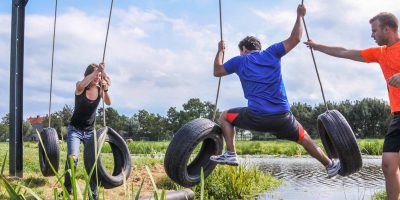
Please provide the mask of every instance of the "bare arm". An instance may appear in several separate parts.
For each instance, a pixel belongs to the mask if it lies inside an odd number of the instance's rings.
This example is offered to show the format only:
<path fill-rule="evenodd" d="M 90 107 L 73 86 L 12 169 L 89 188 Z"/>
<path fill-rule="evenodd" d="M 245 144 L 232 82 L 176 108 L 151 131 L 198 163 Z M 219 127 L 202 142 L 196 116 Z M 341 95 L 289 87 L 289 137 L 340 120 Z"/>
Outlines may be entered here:
<path fill-rule="evenodd" d="M 306 12 L 306 10 L 304 6 L 303 5 L 299 5 L 297 9 L 297 16 L 295 24 L 291 33 L 290 37 L 283 42 L 285 48 L 285 52 L 287 53 L 293 49 L 300 41 L 302 36 L 303 30 L 301 22 L 301 18 L 305 16 Z"/>
<path fill-rule="evenodd" d="M 215 58 L 214 63 L 214 76 L 216 77 L 220 77 L 224 76 L 228 74 L 225 69 L 223 65 L 223 61 L 224 53 L 225 46 L 224 41 L 220 41 L 218 47 L 218 51 Z"/>
<path fill-rule="evenodd" d="M 80 81 L 77 82 L 76 87 L 75 94 L 77 95 L 81 94 L 84 90 L 98 75 L 104 68 L 99 68 L 97 67 L 92 73 L 85 77 Z"/>
<path fill-rule="evenodd" d="M 356 61 L 362 62 L 366 62 L 361 54 L 361 51 L 359 50 L 352 50 L 341 47 L 337 47 L 327 46 L 320 44 L 315 43 L 312 41 L 307 41 L 309 42 L 304 42 L 307 46 L 313 48 L 313 49 L 324 53 L 335 57 L 350 59 Z"/>
<path fill-rule="evenodd" d="M 103 77 L 101 84 L 102 85 L 101 96 L 103 99 L 105 104 L 107 105 L 111 105 L 111 99 L 108 89 L 109 91 L 110 82 L 110 78 L 106 75 L 107 76 Z"/>

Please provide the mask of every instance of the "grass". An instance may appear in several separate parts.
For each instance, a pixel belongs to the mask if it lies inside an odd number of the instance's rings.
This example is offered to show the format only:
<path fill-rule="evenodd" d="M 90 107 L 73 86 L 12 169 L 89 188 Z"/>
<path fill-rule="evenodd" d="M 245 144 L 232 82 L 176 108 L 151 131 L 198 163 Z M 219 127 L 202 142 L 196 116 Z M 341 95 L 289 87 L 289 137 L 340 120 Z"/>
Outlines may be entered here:
<path fill-rule="evenodd" d="M 283 155 L 290 156 L 303 155 L 307 155 L 306 151 L 299 145 L 294 142 L 283 140 L 274 140 L 272 141 L 237 141 L 236 144 L 237 153 L 240 155 Z M 146 154 L 150 155 L 159 154 L 165 154 L 167 148 L 170 142 L 149 142 L 143 141 L 135 142 L 137 141 L 128 143 L 128 148 L 132 154 Z M 381 155 L 383 146 L 383 139 L 357 139 L 360 150 L 363 155 Z M 320 140 L 316 140 L 317 144 L 321 147 L 323 146 Z M 107 150 L 103 150 L 104 153 L 109 151 Z M 112 152 L 110 148 L 109 152 Z"/>
<path fill-rule="evenodd" d="M 204 199 L 249 199 L 253 198 L 255 194 L 268 190 L 282 183 L 275 179 L 268 174 L 264 174 L 258 170 L 254 166 L 246 165 L 244 166 L 234 167 L 218 166 L 214 172 L 204 181 L 204 188 L 197 186 L 193 188 L 196 192 L 198 199 L 202 193 Z M 163 160 L 159 158 L 146 157 L 132 158 L 132 172 L 130 177 L 125 185 L 109 190 L 100 190 L 99 195 L 107 198 L 124 199 L 136 196 L 134 192 L 138 192 L 142 195 L 155 195 L 154 190 L 161 189 L 159 191 L 183 189 L 180 186 L 174 183 L 166 176 L 163 166 Z M 17 192 L 33 199 L 35 194 L 45 199 L 55 199 L 53 196 L 63 190 L 55 177 L 43 177 L 39 168 L 38 153 L 38 143 L 24 142 L 24 178 L 21 179 L 2 176 L 3 180 L 7 180 L 11 185 L 7 185 L 6 181 L 1 181 L 0 192 L 0 199 L 8 199 L 10 194 L 10 187 L 14 187 Z M 251 154 L 284 155 L 291 156 L 307 154 L 301 146 L 293 142 L 277 140 L 275 141 L 237 141 L 237 150 L 238 154 Z M 148 154 L 152 155 L 165 153 L 169 143 L 167 142 L 128 142 L 129 149 L 135 154 Z M 381 155 L 381 151 L 383 143 L 383 139 L 364 139 L 358 141 L 361 152 L 365 155 Z M 83 144 L 81 147 L 76 175 L 78 191 L 86 191 L 83 187 L 87 181 L 83 161 Z M 113 158 L 110 147 L 107 143 L 102 150 L 102 161 L 110 173 L 113 169 Z M 0 158 L 4 158 L 5 163 L 3 171 L 8 172 L 8 143 L 0 143 Z M 67 149 L 66 143 L 60 143 L 60 161 L 59 172 L 63 175 Z M 374 195 L 375 200 L 385 199 L 385 192 Z M 164 195 L 163 192 L 158 192 L 160 198 Z M 322 146 L 320 141 L 316 142 Z M 204 190 L 204 193 L 199 192 Z"/>
<path fill-rule="evenodd" d="M 378 192 L 373 195 L 371 199 L 376 200 L 387 200 L 387 196 L 386 191 L 382 191 Z"/>
<path fill-rule="evenodd" d="M 246 164 L 235 167 L 229 166 L 223 165 L 225 166 L 218 165 L 212 174 L 205 180 L 204 185 L 204 190 L 206 195 L 214 197 L 216 199 L 224 199 L 228 200 L 241 199 L 253 199 L 258 194 L 265 191 L 273 189 L 282 184 L 282 181 L 274 178 L 269 174 L 264 173 L 257 169 L 257 167 L 250 164 Z M 200 184 L 193 188 L 194 191 L 198 191 L 202 189 Z"/>
<path fill-rule="evenodd" d="M 163 199 L 165 195 L 164 191 L 184 189 L 182 187 L 172 182 L 167 176 L 164 170 L 163 164 L 163 160 L 159 158 L 143 157 L 132 158 L 132 170 L 131 175 L 125 185 L 108 190 L 100 189 L 99 196 L 108 199 L 112 198 L 117 199 L 132 199 L 139 194 L 142 196 L 158 195 L 158 199 Z M 272 182 L 276 183 L 276 179 L 255 169 L 241 166 L 236 168 L 218 167 L 204 183 L 203 194 L 199 188 L 196 194 L 198 198 L 202 195 L 204 199 L 213 199 L 215 194 L 215 199 L 221 199 L 216 194 L 224 192 L 220 194 L 228 194 L 232 193 L 238 197 L 241 195 L 254 195 L 258 192 L 265 191 L 276 186 L 267 184 Z M 4 179 L 12 185 L 17 194 L 21 193 L 24 198 L 31 199 L 57 199 L 58 194 L 63 190 L 56 177 L 43 177 L 40 171 L 38 153 L 38 143 L 24 142 L 24 178 L 13 178 L 4 176 Z M 85 187 L 88 182 L 87 174 L 85 174 L 83 159 L 83 145 L 81 145 L 77 170 L 74 172 L 77 184 L 77 190 L 72 199 L 75 199 L 81 195 L 89 191 Z M 63 182 L 64 167 L 66 159 L 67 148 L 66 143 L 60 143 L 60 159 L 59 174 Z M 112 172 L 113 162 L 113 158 L 112 153 L 105 153 L 109 147 L 106 143 L 102 156 L 102 161 L 108 170 Z M 0 143 L 0 158 L 4 158 L 4 172 L 8 173 L 8 157 L 6 153 L 8 150 L 8 143 Z M 245 179 L 241 179 L 236 183 L 240 186 L 221 188 L 216 193 L 216 185 L 224 186 L 222 182 L 230 179 L 226 177 L 237 177 L 230 180 L 235 180 L 241 177 L 248 177 Z M 0 199 L 10 199 L 10 190 L 3 184 L 0 188 Z M 242 187 L 250 185 L 249 181 L 257 184 L 253 187 Z M 163 146 L 161 142 L 154 146 Z M 236 189 L 241 190 L 235 193 Z M 265 181 L 257 181 L 261 179 Z M 250 189 L 257 188 L 257 190 Z M 159 192 L 153 193 L 158 190 Z"/>

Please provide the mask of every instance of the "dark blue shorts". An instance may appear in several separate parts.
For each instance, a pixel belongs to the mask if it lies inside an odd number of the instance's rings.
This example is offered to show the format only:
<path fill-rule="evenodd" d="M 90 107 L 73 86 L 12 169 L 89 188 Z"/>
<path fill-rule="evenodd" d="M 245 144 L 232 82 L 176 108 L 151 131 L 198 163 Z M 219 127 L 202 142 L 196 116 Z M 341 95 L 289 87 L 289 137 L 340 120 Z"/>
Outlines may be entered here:
<path fill-rule="evenodd" d="M 268 132 L 273 133 L 276 137 L 281 139 L 285 139 L 297 142 L 304 140 L 304 130 L 300 123 L 297 121 L 291 112 L 276 115 L 266 116 L 262 116 L 254 114 L 249 108 L 245 107 L 240 107 L 228 110 L 225 117 L 233 126 L 241 128 L 247 130 L 263 132 Z"/>
<path fill-rule="evenodd" d="M 383 152 L 397 152 L 397 154 L 400 150 L 400 113 L 395 113 L 393 118 L 391 122 L 387 131 L 387 133 L 385 136 L 383 148 Z"/>

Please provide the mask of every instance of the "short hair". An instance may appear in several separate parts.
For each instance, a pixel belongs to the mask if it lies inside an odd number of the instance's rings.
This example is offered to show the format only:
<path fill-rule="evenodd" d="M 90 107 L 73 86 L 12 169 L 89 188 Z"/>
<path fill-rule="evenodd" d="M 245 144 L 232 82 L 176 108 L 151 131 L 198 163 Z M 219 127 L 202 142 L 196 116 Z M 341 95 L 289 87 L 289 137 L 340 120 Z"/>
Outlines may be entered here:
<path fill-rule="evenodd" d="M 247 36 L 239 42 L 238 46 L 240 50 L 243 50 L 242 47 L 245 46 L 247 50 L 251 50 L 249 51 L 256 50 L 261 50 L 261 45 L 260 40 L 253 36 Z"/>
<path fill-rule="evenodd" d="M 378 20 L 380 23 L 380 28 L 383 29 L 387 26 L 391 28 L 392 29 L 397 32 L 398 30 L 398 21 L 397 17 L 393 14 L 388 12 L 382 12 L 370 19 L 370 24 L 371 24 L 376 20 Z"/>
<path fill-rule="evenodd" d="M 93 64 L 88 65 L 84 73 L 84 75 L 85 77 L 91 74 L 92 72 L 93 74 L 93 72 L 97 66 L 97 65 L 93 63 Z"/>

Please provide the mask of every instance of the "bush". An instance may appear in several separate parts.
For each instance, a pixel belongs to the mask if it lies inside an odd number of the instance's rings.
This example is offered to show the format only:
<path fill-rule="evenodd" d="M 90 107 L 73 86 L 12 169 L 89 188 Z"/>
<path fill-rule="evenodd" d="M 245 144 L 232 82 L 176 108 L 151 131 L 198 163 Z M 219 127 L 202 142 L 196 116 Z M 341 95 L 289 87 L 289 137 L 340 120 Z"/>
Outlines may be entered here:
<path fill-rule="evenodd" d="M 268 174 L 262 172 L 252 165 L 248 165 L 235 167 L 229 166 L 223 166 L 219 165 L 212 174 L 207 177 L 205 181 L 205 194 L 207 194 L 217 199 L 251 199 L 255 196 L 261 192 L 272 189 L 276 187 L 282 183 L 282 181 L 275 178 Z M 200 185 L 191 188 L 196 192 L 197 197 L 200 192 Z"/>
<path fill-rule="evenodd" d="M 376 193 L 375 193 L 372 198 L 374 200 L 387 200 L 387 195 L 385 191 L 381 191 Z"/>

